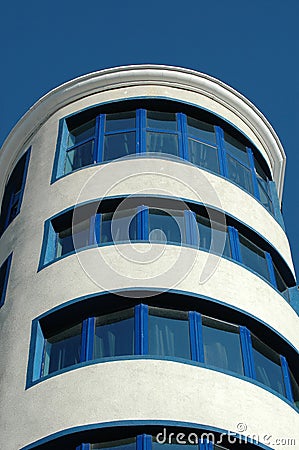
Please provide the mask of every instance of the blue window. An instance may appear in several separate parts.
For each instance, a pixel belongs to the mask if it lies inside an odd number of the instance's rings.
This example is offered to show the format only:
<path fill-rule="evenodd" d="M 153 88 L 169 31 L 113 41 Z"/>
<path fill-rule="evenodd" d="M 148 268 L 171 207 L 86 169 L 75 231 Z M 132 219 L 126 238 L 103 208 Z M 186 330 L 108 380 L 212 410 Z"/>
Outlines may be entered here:
<path fill-rule="evenodd" d="M 204 215 L 205 213 L 199 214 L 187 209 L 184 203 L 172 209 L 168 199 L 165 204 L 161 199 L 136 199 L 130 199 L 136 207 L 125 209 L 113 206 L 108 202 L 103 202 L 102 212 L 95 212 L 96 206 L 92 204 L 81 206 L 57 216 L 46 222 L 43 249 L 41 257 L 40 268 L 55 260 L 91 246 L 140 241 L 179 245 L 188 245 L 229 258 L 242 264 L 265 279 L 289 301 L 288 284 L 269 253 L 246 237 L 235 228 L 212 220 Z M 150 203 L 151 207 L 137 203 Z M 156 203 L 160 207 L 153 207 Z M 197 207 L 191 205 L 192 209 Z"/>
<path fill-rule="evenodd" d="M 80 363 L 81 345 L 81 336 L 82 324 L 78 324 L 50 337 L 45 340 L 44 358 L 42 370 L 43 376 L 53 373 L 65 368 Z"/>
<path fill-rule="evenodd" d="M 134 308 L 98 317 L 95 322 L 95 330 L 93 352 L 93 358 L 95 359 L 107 357 L 113 357 L 130 355 L 134 355 Z"/>
<path fill-rule="evenodd" d="M 241 348 L 240 336 L 238 327 L 224 322 L 218 321 L 204 317 L 202 326 L 204 355 L 204 360 L 206 364 L 220 368 L 220 369 L 232 371 L 242 375 L 244 374 L 242 353 Z"/>
<path fill-rule="evenodd" d="M 272 195 L 275 195 L 275 189 L 270 189 L 269 183 L 270 179 L 269 171 L 258 150 L 237 131 L 232 131 L 231 127 L 224 123 L 221 127 L 215 124 L 220 121 L 210 115 L 209 121 L 203 118 L 207 114 L 199 110 L 196 118 L 181 112 L 170 112 L 140 109 L 121 112 L 96 115 L 91 119 L 93 111 L 89 112 L 90 119 L 82 119 L 85 115 L 80 114 L 65 119 L 61 122 L 58 146 L 53 176 L 53 180 L 81 168 L 94 164 L 111 161 L 132 155 L 148 154 L 159 155 L 170 155 L 186 159 L 196 166 L 205 169 L 229 179 L 256 198 L 271 214 L 277 214 L 278 219 L 279 212 L 274 211 Z"/>
<path fill-rule="evenodd" d="M 25 185 L 30 154 L 30 148 L 21 158 L 16 165 L 12 172 L 6 185 L 2 202 L 0 220 L 0 236 L 8 226 L 20 212 Z"/>
<path fill-rule="evenodd" d="M 252 335 L 252 343 L 254 364 L 256 379 L 279 393 L 285 397 L 285 389 L 284 385 L 283 376 L 279 355 L 275 352 L 269 347 L 259 340 L 256 336 Z"/>
<path fill-rule="evenodd" d="M 0 308 L 2 307 L 5 301 L 7 287 L 10 269 L 11 263 L 12 255 L 10 255 L 1 266 L 0 269 Z"/>
<path fill-rule="evenodd" d="M 225 321 L 206 316 L 194 311 L 186 311 L 162 308 L 140 304 L 133 307 L 112 312 L 80 319 L 78 305 L 73 306 L 77 319 L 76 323 L 69 322 L 73 315 L 68 308 L 67 314 L 61 310 L 34 322 L 30 354 L 34 355 L 29 361 L 28 380 L 27 385 L 37 381 L 41 378 L 57 373 L 64 369 L 74 368 L 81 363 L 99 362 L 106 358 L 120 358 L 145 355 L 161 358 L 170 358 L 199 363 L 213 369 L 248 377 L 255 380 L 286 398 L 296 406 L 299 406 L 299 394 L 298 381 L 288 365 L 286 359 L 254 335 L 244 326 L 240 327 Z M 95 308 L 99 309 L 99 302 L 95 302 Z M 81 316 L 85 313 L 83 303 Z"/>
<path fill-rule="evenodd" d="M 191 354 L 189 330 L 188 316 L 187 312 L 172 311 L 155 308 L 150 308 L 149 313 L 148 326 L 149 354 L 154 355 L 178 357 L 187 359 L 191 359 Z"/>

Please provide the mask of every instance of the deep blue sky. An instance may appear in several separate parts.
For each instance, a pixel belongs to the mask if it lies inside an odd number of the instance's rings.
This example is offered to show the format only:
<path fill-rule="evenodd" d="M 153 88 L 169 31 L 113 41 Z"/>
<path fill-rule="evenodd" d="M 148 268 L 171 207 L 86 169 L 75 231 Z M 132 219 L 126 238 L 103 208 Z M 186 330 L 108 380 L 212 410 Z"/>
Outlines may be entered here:
<path fill-rule="evenodd" d="M 108 2 L 99 0 L 80 2 L 76 0 L 26 1 L 2 2 L 0 35 L 2 68 L 0 73 L 1 89 L 1 116 L 0 143 L 2 143 L 12 127 L 31 105 L 49 90 L 66 81 L 85 73 L 112 66 L 141 63 L 157 63 L 183 66 L 207 73 L 220 79 L 241 92 L 263 112 L 275 129 L 281 140 L 287 155 L 287 166 L 283 208 L 287 231 L 291 242 L 296 267 L 299 275 L 299 240 L 297 235 L 299 172 L 299 155 L 297 138 L 299 126 L 299 0 L 152 0 L 147 2 L 140 0 L 116 0 Z"/>

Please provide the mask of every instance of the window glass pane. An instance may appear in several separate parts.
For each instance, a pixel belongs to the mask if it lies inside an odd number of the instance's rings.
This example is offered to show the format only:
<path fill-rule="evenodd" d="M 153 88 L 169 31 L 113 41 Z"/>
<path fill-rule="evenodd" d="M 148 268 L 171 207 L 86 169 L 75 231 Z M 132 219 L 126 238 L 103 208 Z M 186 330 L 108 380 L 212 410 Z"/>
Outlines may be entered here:
<path fill-rule="evenodd" d="M 294 376 L 292 372 L 289 370 L 291 384 L 294 401 L 295 406 L 298 408 L 299 408 L 299 385 Z"/>
<path fill-rule="evenodd" d="M 163 153 L 178 156 L 178 136 L 175 134 L 161 133 L 151 132 L 147 132 L 146 143 L 146 151 L 148 152 Z"/>
<path fill-rule="evenodd" d="M 128 210 L 118 211 L 115 213 L 105 213 L 101 214 L 101 233 L 100 242 L 102 243 L 113 242 L 118 242 L 132 240 L 137 240 L 137 220 L 136 209 L 130 209 Z"/>
<path fill-rule="evenodd" d="M 244 163 L 248 165 L 249 165 L 249 160 L 246 148 L 246 146 L 233 137 L 229 135 L 229 134 L 225 132 L 224 135 L 225 145 L 225 149 L 231 153 L 234 156 Z"/>
<path fill-rule="evenodd" d="M 155 112 L 153 111 L 148 111 L 147 114 L 147 127 L 150 128 L 165 130 L 170 130 L 175 131 L 177 130 L 176 115 L 175 113 Z"/>
<path fill-rule="evenodd" d="M 10 210 L 9 213 L 9 223 L 17 216 L 19 209 L 19 203 L 21 194 L 21 190 L 20 190 L 12 195 Z"/>
<path fill-rule="evenodd" d="M 244 165 L 240 163 L 235 159 L 227 155 L 228 176 L 230 180 L 234 182 L 238 185 L 242 187 L 247 191 L 253 194 L 254 190 L 253 192 L 252 175 L 250 169 L 247 169 Z"/>
<path fill-rule="evenodd" d="M 198 248 L 199 248 L 211 251 L 212 253 L 221 254 L 228 257 L 231 257 L 231 251 L 230 242 L 227 230 L 224 226 L 215 222 L 212 222 L 212 227 L 209 219 L 200 215 L 196 215 L 196 221 L 198 229 L 198 234 L 197 238 L 199 239 Z"/>
<path fill-rule="evenodd" d="M 266 209 L 272 213 L 273 213 L 273 207 L 269 192 L 268 183 L 263 180 L 259 178 L 257 178 L 258 185 L 260 197 L 260 202 L 264 205 Z"/>
<path fill-rule="evenodd" d="M 254 158 L 254 163 L 256 171 L 258 177 L 262 179 L 266 182 L 268 181 L 268 178 L 265 172 L 260 165 L 255 157 Z"/>
<path fill-rule="evenodd" d="M 89 246 L 89 237 L 90 229 L 89 231 L 90 223 L 90 219 L 87 219 L 77 224 L 75 224 L 57 233 L 57 257 L 62 256 L 69 253 L 74 251 L 75 248 L 78 249 Z"/>
<path fill-rule="evenodd" d="M 131 155 L 136 153 L 136 147 L 135 132 L 128 132 L 126 133 L 121 133 L 110 135 L 105 135 L 104 140 L 103 161 L 108 161 Z"/>
<path fill-rule="evenodd" d="M 135 129 L 135 111 L 131 111 L 129 112 L 118 113 L 112 114 L 107 114 L 106 116 L 105 127 L 105 131 L 108 132 L 113 132 L 123 130 Z"/>
<path fill-rule="evenodd" d="M 4 292 L 5 282 L 8 265 L 8 258 L 2 265 L 0 268 L 0 307 L 2 303 L 3 305 L 4 300 L 2 296 L 4 296 Z"/>
<path fill-rule="evenodd" d="M 194 164 L 198 166 L 203 168 L 208 169 L 216 173 L 219 173 L 219 169 L 218 152 L 216 148 L 200 142 L 189 138 L 188 141 L 189 161 Z"/>
<path fill-rule="evenodd" d="M 69 133 L 67 145 L 68 148 L 78 144 L 79 143 L 87 139 L 93 138 L 95 133 L 95 119 L 92 120 L 70 131 Z"/>
<path fill-rule="evenodd" d="M 253 335 L 252 336 L 252 342 L 254 363 L 256 375 L 256 379 L 262 383 L 273 389 L 279 393 L 285 396 L 285 392 L 282 372 L 279 355 Z"/>
<path fill-rule="evenodd" d="M 90 165 L 94 163 L 94 140 L 90 140 L 90 141 L 78 146 L 71 150 L 67 151 L 66 155 L 65 168 L 65 174 L 69 173 L 77 169 Z"/>
<path fill-rule="evenodd" d="M 149 235 L 150 241 L 163 242 L 173 243 L 172 242 L 178 243 L 185 242 L 185 226 L 184 215 L 183 211 L 173 210 L 164 211 L 161 209 L 157 209 L 149 208 Z"/>
<path fill-rule="evenodd" d="M 264 251 L 260 249 L 250 241 L 243 236 L 239 233 L 240 246 L 241 256 L 242 261 L 244 265 L 250 268 L 268 280 L 270 280 L 265 253 Z"/>
<path fill-rule="evenodd" d="M 189 117 L 187 117 L 187 129 L 188 135 L 198 139 L 199 140 L 201 140 L 215 144 L 216 144 L 216 137 L 214 129 L 215 128 L 211 125 L 196 119 Z"/>
<path fill-rule="evenodd" d="M 203 324 L 202 328 L 203 337 L 204 355 L 205 363 L 209 365 L 217 367 L 221 369 L 232 371 L 242 375 L 244 373 L 240 339 L 238 327 L 218 321 L 203 317 Z"/>
<path fill-rule="evenodd" d="M 96 320 L 93 356 L 94 359 L 108 357 L 128 355 L 134 355 L 134 309 L 132 308 L 127 310 L 114 313 L 99 317 Z"/>
<path fill-rule="evenodd" d="M 113 449 L 122 450 L 135 450 L 136 446 L 136 439 L 134 438 L 128 438 L 130 439 L 125 439 L 113 441 L 98 443 L 91 444 L 91 449 L 94 450 L 104 449 L 107 450 Z"/>
<path fill-rule="evenodd" d="M 288 287 L 282 276 L 274 263 L 273 262 L 274 273 L 278 290 L 283 294 L 287 301 L 289 301 L 289 296 Z"/>
<path fill-rule="evenodd" d="M 188 313 L 184 312 L 162 310 L 158 308 L 149 308 L 149 354 L 151 355 L 170 356 L 191 359 L 190 342 L 189 330 Z"/>
<path fill-rule="evenodd" d="M 81 330 L 82 326 L 81 323 L 60 333 L 46 340 L 43 375 L 46 375 L 72 365 L 80 363 L 81 343 Z"/>

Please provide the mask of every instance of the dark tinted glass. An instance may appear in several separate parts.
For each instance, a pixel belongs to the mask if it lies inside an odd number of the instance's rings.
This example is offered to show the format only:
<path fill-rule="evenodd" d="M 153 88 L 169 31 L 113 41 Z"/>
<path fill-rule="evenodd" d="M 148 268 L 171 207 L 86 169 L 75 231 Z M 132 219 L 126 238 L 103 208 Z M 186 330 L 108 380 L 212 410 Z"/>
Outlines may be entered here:
<path fill-rule="evenodd" d="M 235 372 L 242 375 L 244 373 L 240 339 L 238 327 L 218 321 L 203 317 L 203 342 L 205 363 L 218 368 Z"/>
<path fill-rule="evenodd" d="M 184 215 L 182 211 L 173 210 L 163 211 L 164 210 L 149 208 L 149 235 L 150 241 L 163 242 L 169 242 L 167 243 L 175 242 L 180 243 L 185 241 L 185 228 Z"/>
<path fill-rule="evenodd" d="M 148 111 L 147 114 L 147 127 L 150 128 L 175 131 L 177 130 L 176 115 L 173 113 L 160 112 Z"/>
<path fill-rule="evenodd" d="M 4 292 L 6 275 L 8 267 L 8 258 L 2 265 L 0 268 L 0 306 L 2 305 L 4 300 L 3 297 L 5 293 Z"/>
<path fill-rule="evenodd" d="M 260 201 L 265 208 L 272 213 L 273 213 L 273 206 L 269 191 L 268 183 L 261 179 L 262 178 L 257 178 L 258 186 L 260 197 Z"/>
<path fill-rule="evenodd" d="M 283 293 L 284 292 L 288 293 L 288 287 L 281 275 L 275 264 L 273 263 L 274 272 L 276 281 L 277 287 L 278 290 Z"/>
<path fill-rule="evenodd" d="M 189 138 L 188 141 L 189 161 L 195 165 L 212 171 L 212 172 L 219 173 L 219 166 L 218 153 L 217 148 L 211 146 L 200 142 L 196 140 Z"/>
<path fill-rule="evenodd" d="M 256 375 L 256 379 L 262 383 L 273 389 L 279 393 L 285 396 L 285 391 L 282 372 L 279 355 L 253 335 L 252 336 L 252 342 L 254 363 Z"/>
<path fill-rule="evenodd" d="M 231 157 L 232 156 L 227 155 L 228 176 L 230 180 L 231 180 L 252 194 L 253 194 L 253 190 L 252 175 L 250 169 L 246 168 L 243 164 L 238 162 L 236 159 Z"/>
<path fill-rule="evenodd" d="M 83 144 L 76 146 L 74 149 L 67 151 L 66 155 L 65 168 L 65 174 L 69 173 L 77 169 L 90 165 L 94 163 L 94 140 L 91 140 Z"/>
<path fill-rule="evenodd" d="M 93 138 L 95 134 L 95 118 L 87 123 L 84 124 L 70 131 L 69 133 L 67 145 L 68 148 L 78 144 L 81 142 L 85 141 L 85 140 Z"/>
<path fill-rule="evenodd" d="M 103 449 L 108 450 L 112 449 L 121 450 L 135 450 L 136 446 L 136 439 L 134 438 L 128 438 L 130 439 L 125 439 L 106 442 L 98 443 L 91 444 L 91 449 L 94 450 L 98 450 Z"/>
<path fill-rule="evenodd" d="M 189 332 L 188 313 L 182 312 L 162 310 L 155 308 L 150 308 L 149 313 L 149 354 L 151 355 L 170 356 L 191 359 L 190 342 Z"/>
<path fill-rule="evenodd" d="M 151 132 L 147 132 L 146 143 L 146 152 L 163 153 L 178 156 L 178 136 L 175 134 L 163 133 Z"/>
<path fill-rule="evenodd" d="M 101 214 L 101 234 L 100 241 L 101 243 L 126 241 L 133 240 L 137 239 L 137 213 L 136 209 L 130 209 L 128 210 L 118 211 L 115 213 L 105 213 Z"/>
<path fill-rule="evenodd" d="M 231 251 L 229 238 L 227 230 L 224 226 L 219 224 L 215 222 L 212 222 L 212 227 L 209 219 L 200 215 L 196 215 L 196 222 L 198 231 L 198 235 L 196 237 L 198 241 L 197 247 L 203 249 L 211 251 L 211 253 L 215 253 L 229 257 L 231 257 Z"/>
<path fill-rule="evenodd" d="M 294 376 L 292 372 L 290 371 L 289 371 L 291 383 L 293 397 L 295 406 L 298 408 L 299 408 L 299 385 Z"/>
<path fill-rule="evenodd" d="M 134 355 L 134 312 L 133 308 L 128 310 L 118 312 L 99 317 L 96 320 L 93 357 L 95 359 L 99 358 L 129 355 Z"/>
<path fill-rule="evenodd" d="M 45 354 L 43 371 L 43 375 L 46 375 L 64 368 L 80 363 L 81 343 L 81 323 L 71 328 L 59 333 L 52 337 L 47 339 L 45 349 Z"/>
<path fill-rule="evenodd" d="M 191 118 L 192 117 L 187 117 L 187 129 L 188 135 L 198 140 L 202 140 L 209 143 L 216 144 L 216 137 L 215 133 L 214 128 L 213 126 L 197 119 Z"/>
<path fill-rule="evenodd" d="M 79 223 L 69 227 L 57 233 L 57 257 L 62 256 L 71 252 L 87 246 L 89 245 L 90 225 L 90 219 L 86 219 Z"/>
<path fill-rule="evenodd" d="M 228 134 L 229 133 L 224 133 L 225 146 L 226 150 L 230 152 L 233 156 L 237 158 L 241 161 L 247 165 L 249 164 L 249 160 L 246 148 L 246 146 L 233 137 Z"/>
<path fill-rule="evenodd" d="M 135 127 L 135 111 L 130 111 L 132 112 L 125 112 L 121 113 L 109 114 L 106 115 L 105 130 L 107 132 L 115 132 L 123 130 L 127 130 L 134 129 Z"/>
<path fill-rule="evenodd" d="M 256 246 L 250 241 L 239 233 L 240 247 L 242 261 L 244 265 L 250 268 L 268 280 L 269 280 L 269 275 L 265 253 L 264 251 L 260 249 Z"/>
<path fill-rule="evenodd" d="M 128 156 L 132 154 L 136 153 L 136 145 L 135 132 L 126 132 L 124 133 L 119 133 L 105 136 L 104 140 L 103 161 L 109 161 Z"/>

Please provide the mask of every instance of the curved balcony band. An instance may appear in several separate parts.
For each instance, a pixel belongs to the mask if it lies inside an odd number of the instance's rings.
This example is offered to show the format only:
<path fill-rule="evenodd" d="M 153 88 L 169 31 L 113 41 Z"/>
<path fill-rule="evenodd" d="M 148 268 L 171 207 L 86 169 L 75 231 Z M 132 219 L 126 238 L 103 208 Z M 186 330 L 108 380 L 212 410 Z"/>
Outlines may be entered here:
<path fill-rule="evenodd" d="M 299 377 L 294 359 L 294 355 L 290 356 L 291 369 L 286 358 L 273 348 L 272 341 L 278 340 L 275 336 L 269 339 L 271 346 L 265 343 L 264 333 L 259 337 L 245 326 L 235 324 L 194 311 L 187 310 L 191 298 L 185 297 L 184 310 L 152 306 L 153 299 L 149 305 L 130 300 L 131 307 L 120 306 L 122 302 L 112 297 L 108 303 L 97 303 L 94 296 L 86 304 L 76 302 L 43 315 L 33 321 L 27 380 L 27 387 L 52 376 L 83 365 L 97 363 L 110 360 L 137 357 L 163 358 L 190 363 L 198 363 L 215 370 L 223 371 L 232 375 L 250 379 L 286 399 L 299 409 Z M 164 294 L 159 299 L 160 305 L 169 301 L 169 296 Z M 173 304 L 181 302 L 182 298 L 172 295 Z M 289 345 L 282 342 L 282 349 Z"/>
<path fill-rule="evenodd" d="M 254 197 L 273 215 L 279 223 L 283 226 L 275 185 L 268 167 L 260 153 L 251 142 L 233 127 L 209 112 L 173 102 L 156 100 L 148 103 L 159 110 L 131 109 L 136 105 L 136 101 L 129 101 L 92 109 L 71 116 L 60 121 L 60 128 L 52 181 L 81 168 L 130 156 L 138 156 L 169 157 L 180 158 L 208 171 L 224 177 L 237 185 Z M 119 111 L 112 113 L 99 113 L 99 109 L 106 111 L 110 109 Z M 185 109 L 192 111 L 187 113 L 181 111 Z M 141 104 L 146 105 L 146 99 Z"/>
<path fill-rule="evenodd" d="M 188 246 L 196 248 L 222 256 L 240 264 L 251 270 L 261 277 L 289 301 L 289 295 L 288 288 L 295 285 L 295 281 L 291 272 L 287 265 L 278 253 L 270 244 L 244 225 L 233 220 L 219 211 L 204 208 L 194 204 L 168 198 L 131 197 L 127 199 L 104 199 L 100 202 L 91 203 L 73 208 L 59 214 L 46 222 L 43 245 L 39 268 L 41 269 L 47 265 L 70 254 L 95 246 L 101 246 L 131 242 L 147 242 Z"/>

